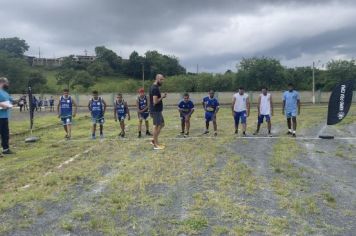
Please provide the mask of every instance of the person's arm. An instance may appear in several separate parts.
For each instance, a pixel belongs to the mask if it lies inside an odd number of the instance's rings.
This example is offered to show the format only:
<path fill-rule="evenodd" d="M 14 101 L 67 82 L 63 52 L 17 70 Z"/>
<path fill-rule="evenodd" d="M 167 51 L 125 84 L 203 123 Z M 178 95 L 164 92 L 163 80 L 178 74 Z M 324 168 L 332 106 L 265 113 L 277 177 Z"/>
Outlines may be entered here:
<path fill-rule="evenodd" d="M 258 116 L 260 116 L 260 108 L 261 100 L 261 96 L 259 96 L 257 106 Z"/>
<path fill-rule="evenodd" d="M 136 102 L 137 111 L 138 113 L 142 113 L 142 110 L 140 110 L 139 103 L 139 99 L 137 99 Z"/>
<path fill-rule="evenodd" d="M 273 106 L 272 95 L 270 95 L 270 102 L 271 112 L 271 116 L 275 115 L 274 114 L 274 110 Z"/>
<path fill-rule="evenodd" d="M 298 111 L 298 115 L 300 115 L 301 106 L 300 99 L 297 100 Z"/>
<path fill-rule="evenodd" d="M 127 102 L 125 102 L 125 108 L 127 112 L 128 116 L 128 120 L 130 120 L 131 119 L 130 114 L 130 112 Z"/>
<path fill-rule="evenodd" d="M 72 103 L 74 107 L 73 117 L 75 117 L 77 113 L 77 108 L 78 110 L 77 105 L 77 104 L 73 98 L 72 99 Z"/>
<path fill-rule="evenodd" d="M 92 111 L 91 107 L 91 103 L 89 99 L 88 106 L 88 110 L 91 111 Z"/>
<path fill-rule="evenodd" d="M 179 102 L 178 105 L 178 110 L 181 115 L 182 113 L 181 102 Z"/>
<path fill-rule="evenodd" d="M 283 93 L 283 97 L 282 108 L 282 114 L 285 114 L 285 109 L 286 99 L 284 94 Z"/>
<path fill-rule="evenodd" d="M 103 106 L 104 104 L 103 111 L 103 116 L 105 113 L 107 108 L 107 104 L 106 104 L 105 100 L 102 100 Z"/>
<path fill-rule="evenodd" d="M 249 116 L 250 112 L 250 104 L 249 97 L 246 98 L 247 114 L 247 118 Z"/>
<path fill-rule="evenodd" d="M 192 107 L 190 113 L 188 114 L 189 118 L 194 112 L 195 111 L 194 104 L 192 104 Z"/>
<path fill-rule="evenodd" d="M 57 107 L 57 114 L 59 118 L 60 116 L 60 102 L 58 102 Z M 30 102 L 32 102 L 31 100 Z"/>
<path fill-rule="evenodd" d="M 215 115 L 218 113 L 220 104 L 219 103 L 216 99 L 216 108 L 214 114 Z"/>
<path fill-rule="evenodd" d="M 153 96 L 153 101 L 154 105 L 156 105 L 160 102 L 165 98 L 166 98 L 167 94 L 165 92 L 162 97 L 161 95 L 161 98 L 158 98 L 158 96 Z"/>
<path fill-rule="evenodd" d="M 204 110 L 206 111 L 206 105 L 204 99 L 203 100 L 202 105 Z"/>
<path fill-rule="evenodd" d="M 114 119 L 116 123 L 117 121 L 117 107 L 116 102 L 115 100 L 113 112 L 114 112 Z"/>
<path fill-rule="evenodd" d="M 234 117 L 234 107 L 236 102 L 236 98 L 237 97 L 233 96 L 232 105 L 231 106 L 232 114 Z"/>

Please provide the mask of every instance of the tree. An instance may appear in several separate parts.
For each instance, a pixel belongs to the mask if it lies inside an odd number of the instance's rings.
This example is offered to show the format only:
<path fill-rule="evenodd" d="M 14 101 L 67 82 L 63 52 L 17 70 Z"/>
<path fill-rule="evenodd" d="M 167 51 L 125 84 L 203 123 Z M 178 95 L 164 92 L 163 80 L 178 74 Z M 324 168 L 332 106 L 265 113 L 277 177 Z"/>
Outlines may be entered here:
<path fill-rule="evenodd" d="M 0 52 L 0 76 L 3 76 L 8 78 L 10 82 L 10 92 L 20 92 L 27 88 L 27 80 L 26 78 L 29 67 L 28 63 L 23 59 L 10 56 L 9 54 L 4 52 Z"/>
<path fill-rule="evenodd" d="M 81 86 L 86 90 L 90 87 L 94 85 L 95 79 L 86 71 L 79 71 L 78 73 L 77 71 L 72 84 L 71 87 L 73 89 L 78 86 Z"/>
<path fill-rule="evenodd" d="M 58 86 L 59 85 L 65 85 L 67 89 L 70 89 L 72 86 L 74 82 L 76 73 L 74 69 L 70 68 L 71 69 L 63 69 L 56 74 L 56 78 Z"/>
<path fill-rule="evenodd" d="M 29 84 L 31 84 L 33 91 L 43 91 L 44 88 L 46 88 L 47 80 L 41 72 L 37 71 L 33 71 L 29 72 L 28 80 Z"/>
<path fill-rule="evenodd" d="M 101 62 L 107 62 L 112 69 L 116 72 L 121 72 L 122 70 L 122 58 L 118 56 L 115 52 L 103 46 L 101 46 L 95 48 L 95 51 L 97 59 L 98 60 Z"/>
<path fill-rule="evenodd" d="M 8 53 L 12 56 L 17 57 L 23 57 L 25 52 L 29 49 L 29 47 L 25 40 L 20 39 L 16 37 L 12 37 L 14 38 L 0 38 L 0 51 L 3 51 Z"/>
<path fill-rule="evenodd" d="M 351 80 L 355 80 L 356 76 L 356 67 L 355 60 L 349 60 L 351 61 L 343 60 L 333 60 L 327 63 L 327 70 L 325 80 L 325 89 L 330 90 L 338 83 L 342 81 Z"/>
<path fill-rule="evenodd" d="M 259 58 L 254 57 L 248 59 L 244 58 L 238 66 L 240 77 L 241 86 L 245 87 L 249 90 L 260 90 L 261 86 L 266 86 L 270 88 L 280 88 L 285 86 L 287 82 L 284 76 L 284 68 L 277 59 L 269 58 L 265 57 Z"/>

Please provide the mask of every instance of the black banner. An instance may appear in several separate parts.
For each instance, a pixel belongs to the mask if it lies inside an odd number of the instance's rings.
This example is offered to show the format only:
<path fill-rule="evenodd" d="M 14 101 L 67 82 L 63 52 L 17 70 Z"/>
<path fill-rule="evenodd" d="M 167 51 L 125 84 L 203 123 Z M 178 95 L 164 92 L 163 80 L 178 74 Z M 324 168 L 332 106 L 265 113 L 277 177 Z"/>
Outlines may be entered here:
<path fill-rule="evenodd" d="M 31 85 L 29 83 L 28 88 L 28 100 L 30 112 L 30 129 L 32 130 L 33 127 L 34 113 L 35 108 L 33 102 L 33 98 Z"/>
<path fill-rule="evenodd" d="M 333 125 L 339 123 L 347 114 L 350 108 L 352 102 L 353 90 L 354 83 L 353 79 L 348 81 L 339 83 L 339 84 L 335 86 L 330 97 L 328 108 L 328 112 L 327 125 Z"/>

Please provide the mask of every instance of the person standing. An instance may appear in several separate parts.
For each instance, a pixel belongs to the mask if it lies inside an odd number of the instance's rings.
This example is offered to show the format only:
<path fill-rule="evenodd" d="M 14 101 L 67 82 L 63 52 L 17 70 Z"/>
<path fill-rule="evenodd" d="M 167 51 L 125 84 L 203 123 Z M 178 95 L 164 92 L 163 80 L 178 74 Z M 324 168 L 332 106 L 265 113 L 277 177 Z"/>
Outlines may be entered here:
<path fill-rule="evenodd" d="M 22 95 L 18 102 L 18 105 L 20 109 L 20 112 L 22 112 L 24 106 L 24 102 L 23 97 Z"/>
<path fill-rule="evenodd" d="M 163 114 L 162 115 L 163 109 L 163 99 L 166 98 L 167 94 L 165 92 L 162 96 L 160 90 L 160 88 L 164 81 L 165 77 L 161 74 L 157 74 L 154 82 L 150 88 L 149 94 L 150 104 L 150 114 L 153 120 L 153 139 L 150 143 L 154 146 L 154 150 L 162 150 L 166 147 L 163 145 L 159 145 L 158 140 L 159 135 L 161 131 L 165 124 Z"/>
<path fill-rule="evenodd" d="M 237 93 L 233 95 L 232 110 L 232 114 L 234 118 L 235 124 L 235 134 L 238 134 L 238 128 L 240 120 L 243 128 L 243 136 L 246 136 L 247 120 L 248 115 L 249 117 L 250 111 L 250 104 L 248 94 L 246 94 L 244 88 L 240 86 L 238 93 Z"/>
<path fill-rule="evenodd" d="M 128 116 L 128 120 L 130 120 L 130 113 L 128 105 L 126 101 L 125 102 L 121 93 L 118 93 L 116 98 L 115 103 L 114 115 L 115 121 L 119 121 L 120 125 L 121 131 L 118 136 L 124 138 L 125 136 L 125 123 L 126 115 Z"/>
<path fill-rule="evenodd" d="M 219 106 L 220 106 L 219 102 L 215 97 L 215 92 L 212 90 L 209 91 L 209 96 L 203 98 L 203 100 L 202 104 L 205 111 L 205 117 L 206 129 L 204 133 L 202 134 L 208 134 L 209 132 L 209 124 L 212 120 L 213 124 L 214 132 L 214 136 L 217 136 L 217 118 L 216 116 L 219 110 Z"/>
<path fill-rule="evenodd" d="M 271 138 L 272 137 L 271 130 L 271 116 L 273 116 L 273 107 L 272 96 L 271 94 L 267 92 L 267 87 L 263 87 L 260 94 L 258 99 L 258 103 L 257 107 L 258 113 L 257 130 L 252 134 L 256 135 L 259 133 L 260 127 L 263 122 L 264 118 L 265 119 L 267 124 L 268 130 L 268 134 Z"/>
<path fill-rule="evenodd" d="M 7 78 L 3 77 L 0 77 L 0 124 L 1 144 L 3 149 L 2 154 L 13 154 L 9 147 L 9 115 L 10 111 L 9 111 L 12 107 L 12 99 L 6 90 L 7 90 L 9 86 L 9 82 Z"/>
<path fill-rule="evenodd" d="M 53 112 L 54 110 L 54 99 L 52 95 L 49 100 L 50 110 L 50 112 Z"/>
<path fill-rule="evenodd" d="M 142 136 L 142 125 L 143 121 L 145 121 L 146 133 L 147 136 L 152 136 L 152 135 L 149 130 L 149 122 L 148 120 L 149 116 L 149 112 L 148 101 L 147 97 L 143 88 L 140 88 L 138 91 L 139 94 L 136 101 L 136 105 L 137 109 L 139 122 L 138 129 L 138 138 L 141 138 Z"/>
<path fill-rule="evenodd" d="M 297 119 L 297 115 L 301 114 L 300 113 L 300 97 L 299 93 L 295 90 L 293 84 L 289 83 L 288 86 L 288 91 L 283 92 L 283 102 L 282 113 L 286 115 L 287 121 L 288 130 L 287 134 L 296 137 Z M 293 130 L 292 127 L 292 122 L 293 124 Z"/>
<path fill-rule="evenodd" d="M 61 120 L 65 131 L 66 133 L 65 137 L 66 139 L 70 139 L 71 138 L 72 124 L 72 118 L 76 116 L 77 110 L 77 105 L 76 103 L 69 94 L 69 90 L 68 89 L 64 89 L 63 91 L 63 95 L 59 98 L 59 102 L 57 106 L 57 112 L 58 116 Z M 73 106 L 75 107 L 73 113 Z"/>
<path fill-rule="evenodd" d="M 100 127 L 100 138 L 103 139 L 104 137 L 103 130 L 103 126 L 105 122 L 104 116 L 106 111 L 106 107 L 107 107 L 106 103 L 102 97 L 99 97 L 98 91 L 93 91 L 92 93 L 92 97 L 89 101 L 88 106 L 89 111 L 91 112 L 92 122 L 92 139 L 96 139 L 96 128 L 98 123 Z"/>
<path fill-rule="evenodd" d="M 188 136 L 189 136 L 190 124 L 190 118 L 194 111 L 194 103 L 191 101 L 188 93 L 185 93 L 183 96 L 183 100 L 180 101 L 178 105 L 178 110 L 180 114 L 181 122 L 181 135 Z"/>

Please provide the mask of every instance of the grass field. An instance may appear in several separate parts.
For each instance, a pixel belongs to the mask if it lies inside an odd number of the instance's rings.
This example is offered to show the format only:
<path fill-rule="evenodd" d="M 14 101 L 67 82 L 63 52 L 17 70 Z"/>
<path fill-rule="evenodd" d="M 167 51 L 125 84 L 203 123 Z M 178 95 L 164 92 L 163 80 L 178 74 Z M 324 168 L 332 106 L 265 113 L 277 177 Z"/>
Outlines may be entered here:
<path fill-rule="evenodd" d="M 28 121 L 16 117 L 21 115 L 15 111 L 11 125 L 11 144 L 16 154 L 0 159 L 0 235 L 294 235 L 352 235 L 356 230 L 356 155 L 356 112 L 355 107 L 341 125 L 325 128 L 326 107 L 309 106 L 303 109 L 299 119 L 297 139 L 286 136 L 285 122 L 280 110 L 276 110 L 273 120 L 273 138 L 265 138 L 265 125 L 257 139 L 250 135 L 245 139 L 233 134 L 233 123 L 230 110 L 224 107 L 218 114 L 219 133 L 216 138 L 212 135 L 200 136 L 204 129 L 203 112 L 199 109 L 193 114 L 191 138 L 179 138 L 179 119 L 177 110 L 165 110 L 166 127 L 162 132 L 161 141 L 167 145 L 164 151 L 153 151 L 148 138 L 137 139 L 137 120 L 133 111 L 133 119 L 127 122 L 127 138 L 118 140 L 119 126 L 113 120 L 111 112 L 106 116 L 105 132 L 106 140 L 90 140 L 90 118 L 83 111 L 75 121 L 72 141 L 66 141 L 58 119 L 53 115 L 37 115 L 35 135 L 41 138 L 38 143 L 26 144 L 23 140 L 27 135 Z M 338 137 L 354 137 L 354 139 L 340 139 L 330 140 L 308 139 L 317 137 L 320 130 L 334 134 Z M 254 109 L 248 121 L 248 133 L 255 131 L 256 113 Z"/>

